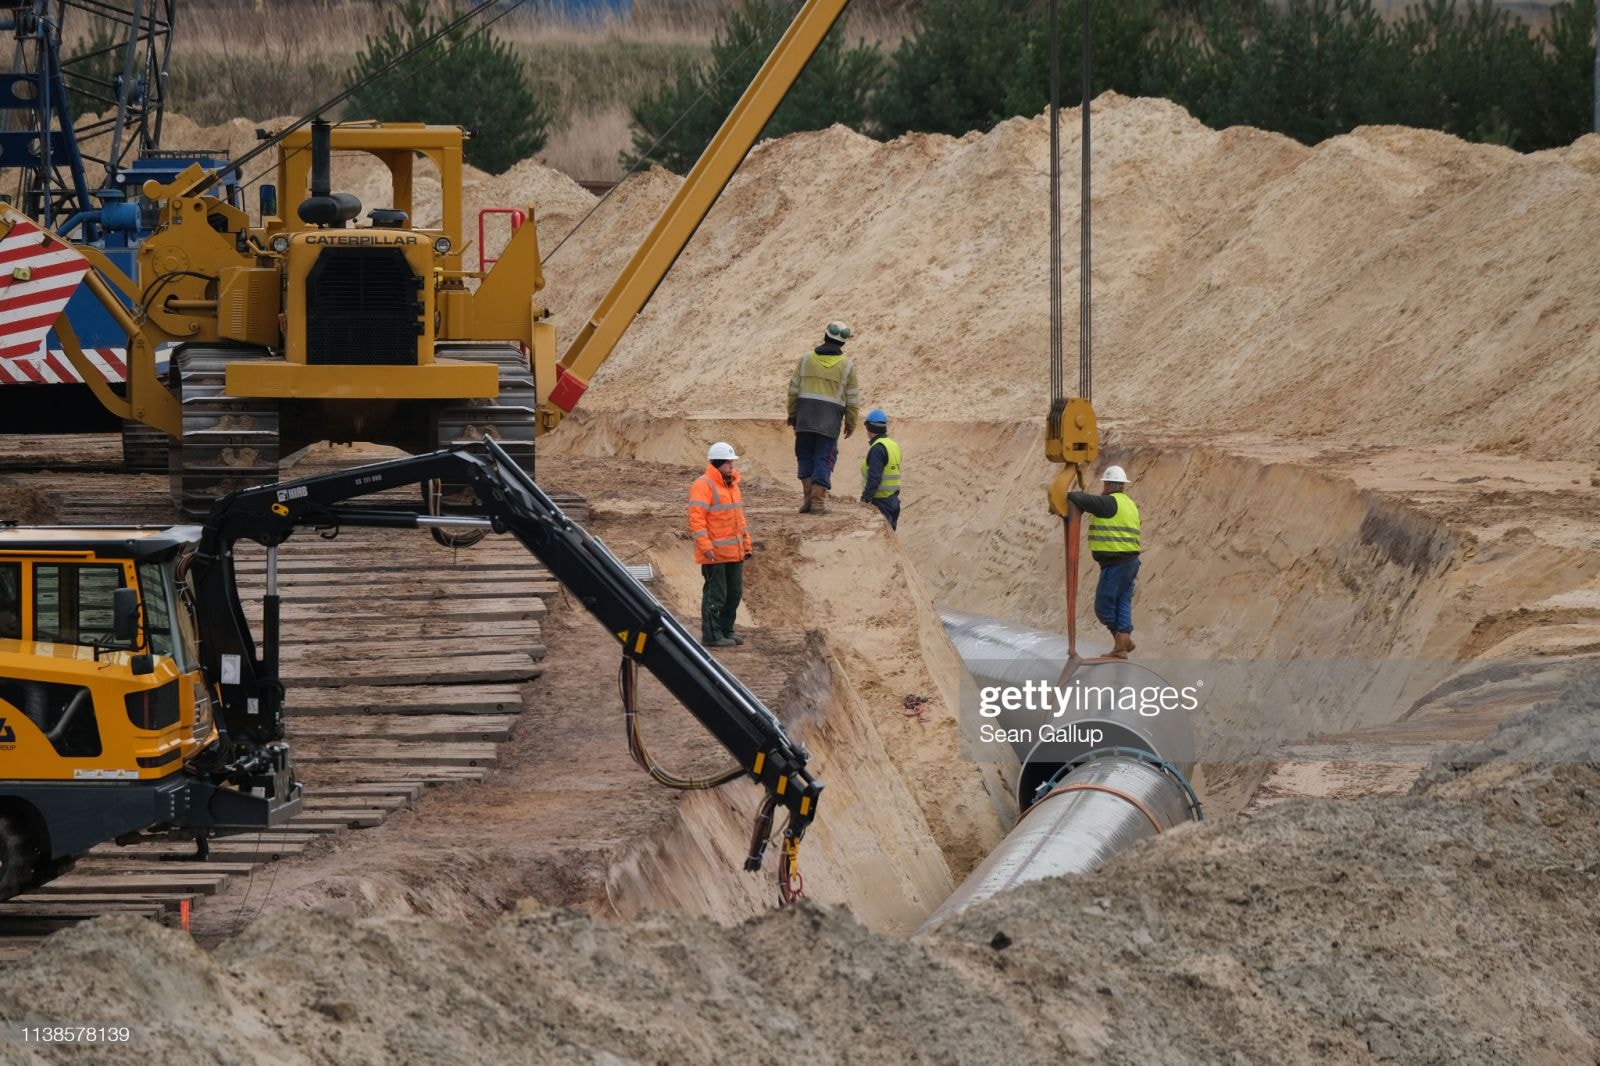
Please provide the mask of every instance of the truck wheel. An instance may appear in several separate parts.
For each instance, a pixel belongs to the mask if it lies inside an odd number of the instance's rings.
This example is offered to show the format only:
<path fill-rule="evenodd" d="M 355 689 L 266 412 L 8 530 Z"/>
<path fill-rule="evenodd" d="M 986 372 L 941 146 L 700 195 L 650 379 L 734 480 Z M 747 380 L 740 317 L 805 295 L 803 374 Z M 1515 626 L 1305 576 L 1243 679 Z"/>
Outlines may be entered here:
<path fill-rule="evenodd" d="M 33 885 L 38 859 L 38 849 L 35 842 L 19 820 L 12 815 L 0 814 L 0 900 L 8 899 L 25 891 Z"/>

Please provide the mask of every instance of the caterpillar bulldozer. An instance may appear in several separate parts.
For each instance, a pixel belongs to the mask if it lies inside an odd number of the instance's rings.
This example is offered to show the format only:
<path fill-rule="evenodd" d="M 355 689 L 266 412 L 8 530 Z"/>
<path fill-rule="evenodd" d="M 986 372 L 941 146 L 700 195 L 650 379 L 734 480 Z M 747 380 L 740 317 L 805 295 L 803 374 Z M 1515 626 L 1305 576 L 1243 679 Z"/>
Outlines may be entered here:
<path fill-rule="evenodd" d="M 780 804 L 788 813 L 778 885 L 786 900 L 794 892 L 798 848 L 824 786 L 807 770 L 808 755 L 764 704 L 698 642 L 601 542 L 570 520 L 502 445 L 490 438 L 478 443 L 235 492 L 217 501 L 201 525 L 168 528 L 0 527 L 0 900 L 56 877 L 80 853 L 101 842 L 152 833 L 189 833 L 202 843 L 215 835 L 266 828 L 296 814 L 301 802 L 284 736 L 286 691 L 280 672 L 280 603 L 276 581 L 278 550 L 302 528 L 331 538 L 347 527 L 474 530 L 510 534 L 526 548 L 617 638 L 623 653 L 621 681 L 631 754 L 658 782 L 679 788 L 713 787 L 747 776 L 765 789 L 745 867 L 759 870 Z M 632 698 L 636 667 L 643 665 L 733 754 L 737 764 L 712 779 L 676 779 L 652 762 L 639 734 Z M 465 515 L 433 515 L 420 499 L 410 507 L 349 505 L 356 498 L 437 481 L 465 486 Z M 260 634 L 251 631 L 235 578 L 235 546 L 245 539 L 268 549 Z"/>
<path fill-rule="evenodd" d="M 655 291 L 849 0 L 807 0 L 633 257 L 558 362 L 554 329 L 536 298 L 545 283 L 531 207 L 490 270 L 465 270 L 461 228 L 463 131 L 454 126 L 318 121 L 277 135 L 278 186 L 263 198 L 257 227 L 244 209 L 211 193 L 231 172 L 192 165 L 170 183 L 145 182 L 140 199 L 156 217 L 139 247 L 135 281 L 93 247 L 74 248 L 90 265 L 82 280 L 127 336 L 127 386 L 120 388 L 86 357 L 65 316 L 55 323 L 62 350 L 102 405 L 128 425 L 125 452 L 136 468 L 170 471 L 176 504 L 187 517 L 203 516 L 212 500 L 231 490 L 276 479 L 280 459 L 318 441 L 381 443 L 416 453 L 488 435 L 532 472 L 535 435 L 559 425 Z M 356 197 L 332 189 L 330 156 L 334 151 L 365 153 L 388 168 L 392 205 L 365 212 Z M 415 159 L 432 160 L 444 198 L 439 226 L 419 229 L 414 216 Z M 0 255 L 22 215 L 0 206 Z M 28 283 L 14 271 L 0 275 L 0 305 Z M 42 226 L 36 250 L 49 256 L 69 247 Z M 170 371 L 158 371 L 157 354 L 170 351 Z M 292 213 L 279 210 L 278 199 L 298 200 Z"/>
<path fill-rule="evenodd" d="M 146 429 L 132 429 L 127 452 L 136 466 L 170 472 L 175 501 L 185 515 L 202 516 L 216 497 L 241 486 L 276 480 L 280 458 L 315 442 L 362 440 L 419 452 L 488 434 L 532 467 L 536 363 L 554 364 L 554 333 L 532 298 L 543 285 L 535 226 L 518 227 L 498 260 L 488 272 L 463 269 L 461 223 L 462 129 L 448 125 L 315 123 L 282 139 L 277 146 L 281 189 L 299 199 L 291 214 L 277 212 L 276 195 L 263 196 L 261 226 L 252 226 L 246 211 L 206 193 L 213 173 L 196 164 L 168 185 L 148 182 L 142 192 L 157 207 L 158 225 L 139 247 L 136 285 L 93 249 L 79 249 L 93 266 L 84 279 L 129 334 L 128 383 L 123 397 L 84 364 L 85 379 L 106 407 Z M 391 178 L 390 205 L 364 211 L 356 196 L 331 190 L 332 152 L 363 152 L 385 165 Z M 444 195 L 441 224 L 425 230 L 412 225 L 417 158 L 432 161 Z M 157 373 L 155 352 L 174 344 L 166 378 Z M 113 308 L 113 286 L 132 297 L 132 309 Z"/>

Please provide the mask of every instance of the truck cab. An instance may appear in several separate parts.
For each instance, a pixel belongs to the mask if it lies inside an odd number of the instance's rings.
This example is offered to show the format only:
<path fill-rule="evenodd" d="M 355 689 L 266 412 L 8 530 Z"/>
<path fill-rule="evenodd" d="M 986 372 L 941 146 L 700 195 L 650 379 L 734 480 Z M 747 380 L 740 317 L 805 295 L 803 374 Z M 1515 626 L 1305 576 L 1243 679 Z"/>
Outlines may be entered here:
<path fill-rule="evenodd" d="M 253 780 L 249 791 L 226 787 L 227 767 L 236 757 L 218 724 L 215 687 L 203 669 L 185 558 L 199 537 L 199 528 L 0 527 L 0 899 L 42 882 L 71 857 L 101 842 L 157 829 L 220 831 L 264 828 L 292 815 L 300 802 L 284 748 L 275 781 L 265 787 Z"/>
<path fill-rule="evenodd" d="M 198 643 L 187 597 L 176 576 L 178 557 L 199 531 L 181 527 L 168 530 L 105 529 L 101 530 L 0 529 L 0 714 L 5 720 L 0 735 L 15 734 L 0 750 L 5 780 L 153 780 L 170 774 L 217 740 L 211 697 L 199 666 Z M 135 615 L 118 623 L 117 602 L 132 605 Z"/>

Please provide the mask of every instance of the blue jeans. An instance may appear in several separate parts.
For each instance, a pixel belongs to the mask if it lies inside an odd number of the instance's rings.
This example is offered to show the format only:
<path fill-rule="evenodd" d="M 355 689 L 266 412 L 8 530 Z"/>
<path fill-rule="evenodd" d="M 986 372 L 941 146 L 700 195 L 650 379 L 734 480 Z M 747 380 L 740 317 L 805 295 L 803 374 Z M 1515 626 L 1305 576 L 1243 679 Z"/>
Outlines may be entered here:
<path fill-rule="evenodd" d="M 1140 559 L 1135 557 L 1125 561 L 1102 567 L 1095 597 L 1095 615 L 1113 633 L 1129 633 L 1133 631 L 1132 610 L 1135 582 L 1140 566 Z"/>
<path fill-rule="evenodd" d="M 900 511 L 900 494 L 896 493 L 891 496 L 883 498 L 875 498 L 870 501 L 888 521 L 892 530 L 897 528 L 897 524 Z"/>
<path fill-rule="evenodd" d="M 831 476 L 838 454 L 838 440 L 823 434 L 797 431 L 795 437 L 795 452 L 797 460 L 797 477 L 802 479 L 810 478 L 815 483 L 825 488 L 831 488 Z"/>

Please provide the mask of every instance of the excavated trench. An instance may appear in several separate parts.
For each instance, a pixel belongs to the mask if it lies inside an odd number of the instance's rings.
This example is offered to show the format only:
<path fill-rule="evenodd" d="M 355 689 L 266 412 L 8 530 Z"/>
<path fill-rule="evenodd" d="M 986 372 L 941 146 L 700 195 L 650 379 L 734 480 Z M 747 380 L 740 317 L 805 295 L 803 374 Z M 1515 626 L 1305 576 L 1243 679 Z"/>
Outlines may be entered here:
<path fill-rule="evenodd" d="M 540 444 L 546 478 L 589 499 L 595 531 L 626 559 L 654 563 L 657 592 L 692 625 L 701 586 L 683 527 L 684 493 L 711 440 L 729 439 L 741 453 L 757 556 L 750 566 L 740 624 L 756 638 L 726 660 L 792 727 L 828 788 L 802 857 L 808 895 L 847 906 L 871 930 L 913 932 L 999 844 L 1017 820 L 1018 767 L 1011 751 L 976 747 L 961 661 L 940 620 L 940 606 L 999 617 L 1021 627 L 1064 632 L 1059 526 L 1042 505 L 1047 466 L 1036 422 L 910 422 L 895 427 L 907 454 L 906 504 L 898 535 L 842 491 L 856 481 L 864 440 L 845 441 L 832 515 L 799 516 L 788 430 L 776 421 L 658 418 L 581 411 Z M 1106 459 L 1129 466 L 1149 537 L 1137 602 L 1138 661 L 1174 683 L 1200 677 L 1212 686 L 1190 724 L 1196 742 L 1193 781 L 1211 818 L 1291 796 L 1403 792 L 1442 743 L 1484 737 L 1505 715 L 1555 691 L 1600 643 L 1600 565 L 1581 541 L 1552 541 L 1570 503 L 1551 504 L 1537 537 L 1526 528 L 1527 495 L 1482 458 L 1482 474 L 1416 487 L 1372 484 L 1333 458 L 1111 434 Z M 580 611 L 571 611 L 571 636 L 528 697 L 529 719 L 496 779 L 435 794 L 413 817 L 355 837 L 323 858 L 274 873 L 272 907 L 331 907 L 361 916 L 423 914 L 485 922 L 523 898 L 627 917 L 663 910 L 735 921 L 771 910 L 772 877 L 741 872 L 758 793 L 743 782 L 714 793 L 663 794 L 618 754 L 617 710 L 607 698 L 615 645 Z M 698 724 L 655 691 L 649 730 L 672 765 L 723 761 Z M 1090 615 L 1087 586 L 1078 620 L 1082 650 L 1093 655 L 1108 643 Z M 253 911 L 230 897 L 203 912 L 229 918 Z"/>
<path fill-rule="evenodd" d="M 1493 729 L 1496 711 L 1560 687 L 1548 657 L 1498 651 L 1481 636 L 1496 603 L 1525 601 L 1529 560 L 1538 560 L 1542 591 L 1571 597 L 1594 573 L 1578 555 L 1503 537 L 1489 546 L 1482 526 L 1469 533 L 1427 501 L 1364 487 L 1328 463 L 1271 461 L 1210 447 L 1114 438 L 1104 458 L 1129 467 L 1148 538 L 1137 602 L 1138 657 L 1165 677 L 1201 678 L 1212 687 L 1191 722 L 1197 744 L 1194 782 L 1213 818 L 1281 795 L 1401 791 L 1422 761 L 1414 747 L 1475 738 Z M 782 609 L 812 629 L 812 665 L 784 699 L 830 789 L 808 859 L 814 897 L 848 904 L 870 928 L 913 928 L 1014 822 L 1015 763 L 1005 752 L 975 750 L 963 697 L 958 661 L 939 631 L 935 603 L 1063 632 L 1061 537 L 1041 493 L 1048 475 L 1036 423 L 913 423 L 895 428 L 908 458 L 905 509 L 897 538 L 847 497 L 865 442 L 844 441 L 832 517 L 784 519 L 780 558 L 757 556 L 746 586 L 783 582 Z M 721 881 L 707 887 L 706 869 L 726 870 L 742 854 L 746 826 L 722 797 L 700 795 L 683 804 L 672 838 L 651 843 L 611 869 L 607 888 L 619 913 L 683 909 L 726 919 L 756 913 L 770 897 L 766 884 L 729 899 Z M 749 499 L 787 503 L 795 493 L 788 432 L 779 422 L 664 418 L 605 413 L 575 415 L 545 446 L 548 455 L 697 466 L 709 440 L 731 440 L 743 458 Z M 680 542 L 668 538 L 652 552 L 677 606 L 693 611 L 699 587 Z M 929 779 L 952 774 L 963 781 L 964 834 L 939 823 L 945 800 L 929 792 Z M 908 732 L 899 704 L 925 684 L 937 696 L 929 725 Z M 1108 643 L 1084 601 L 1079 619 L 1082 648 L 1093 655 Z M 1351 759 L 1396 765 L 1395 773 L 1351 773 Z M 1371 743 L 1318 756 L 1316 746 L 1362 741 Z M 756 591 L 753 622 L 772 624 Z M 1344 790 L 1319 786 L 1338 776 Z"/>

